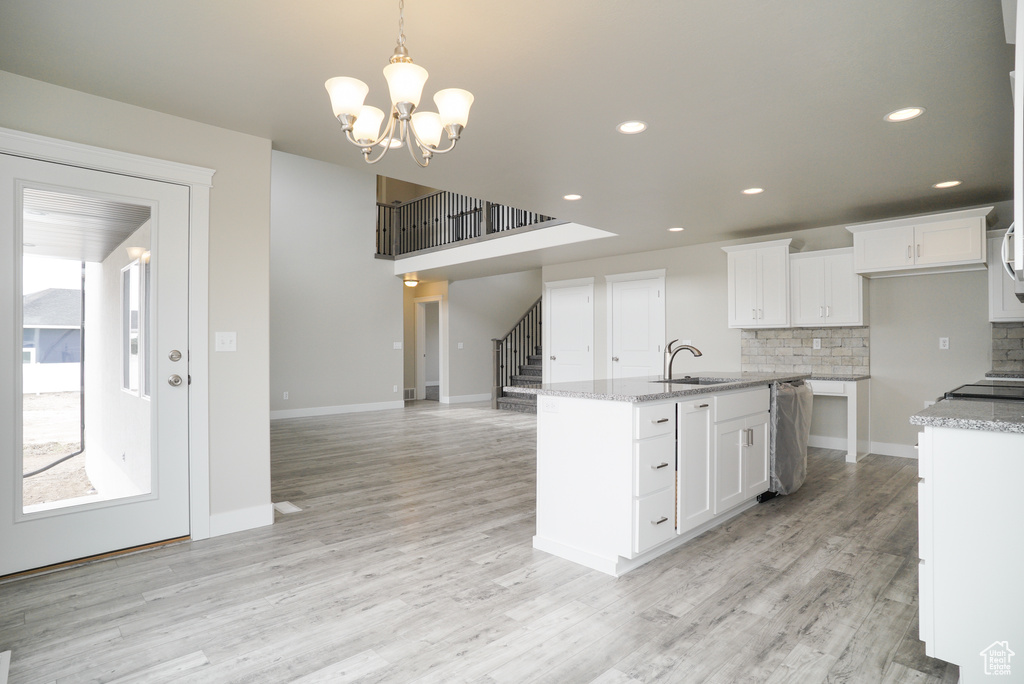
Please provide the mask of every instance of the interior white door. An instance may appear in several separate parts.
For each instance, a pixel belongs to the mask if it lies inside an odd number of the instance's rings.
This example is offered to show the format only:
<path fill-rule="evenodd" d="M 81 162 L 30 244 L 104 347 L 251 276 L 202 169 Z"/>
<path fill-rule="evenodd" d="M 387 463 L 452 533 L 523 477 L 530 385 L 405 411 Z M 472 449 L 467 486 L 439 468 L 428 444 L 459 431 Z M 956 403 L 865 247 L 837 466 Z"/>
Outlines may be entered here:
<path fill-rule="evenodd" d="M 661 376 L 665 335 L 664 278 L 651 278 L 642 280 L 616 281 L 611 282 L 612 321 L 611 360 L 611 378 L 652 376 Z"/>
<path fill-rule="evenodd" d="M 188 331 L 189 187 L 0 154 L 0 502 L 0 566 L 0 576 L 190 534 L 188 472 Z M 38 490 L 37 481 L 50 471 L 33 474 L 41 446 L 44 461 L 71 451 L 67 465 L 79 459 L 88 490 L 68 495 Z M 65 334 L 61 347 L 43 343 L 48 317 L 62 317 Z M 58 438 L 48 431 L 65 421 L 71 429 Z M 78 271 L 78 282 L 63 280 L 56 272 Z"/>
<path fill-rule="evenodd" d="M 545 371 L 546 382 L 554 383 L 592 380 L 594 376 L 593 341 L 594 332 L 593 311 L 593 284 L 560 287 L 548 287 L 546 295 L 548 313 L 544 322 L 546 331 L 547 343 L 544 353 L 547 367 Z"/>

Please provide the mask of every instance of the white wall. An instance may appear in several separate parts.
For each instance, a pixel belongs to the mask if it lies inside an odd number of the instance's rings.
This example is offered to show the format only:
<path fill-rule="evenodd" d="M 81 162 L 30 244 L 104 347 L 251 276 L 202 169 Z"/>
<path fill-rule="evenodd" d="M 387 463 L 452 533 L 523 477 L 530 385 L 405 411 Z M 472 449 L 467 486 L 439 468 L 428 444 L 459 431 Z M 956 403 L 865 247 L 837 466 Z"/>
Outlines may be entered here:
<path fill-rule="evenodd" d="M 541 273 L 538 269 L 524 272 L 450 282 L 448 289 L 448 319 L 449 395 L 452 402 L 489 399 L 493 388 L 493 339 L 505 335 L 542 293 Z"/>
<path fill-rule="evenodd" d="M 210 199 L 209 274 L 209 348 L 215 331 L 236 331 L 238 352 L 210 354 L 209 372 L 210 474 L 210 509 L 213 517 L 231 521 L 229 525 L 212 525 L 216 533 L 266 523 L 270 502 L 268 387 L 269 261 L 270 141 L 33 80 L 0 71 L 0 126 L 95 146 L 215 169 Z"/>
<path fill-rule="evenodd" d="M 394 349 L 394 343 L 403 341 L 403 283 L 393 275 L 392 261 L 375 259 L 376 177 L 332 164 L 275 151 L 272 156 L 271 225 L 270 381 L 272 418 L 402 407 L 403 351 Z"/>
<path fill-rule="evenodd" d="M 916 441 L 916 429 L 909 424 L 909 416 L 921 410 L 925 400 L 933 400 L 943 391 L 980 378 L 991 368 L 991 330 L 987 320 L 986 272 L 978 272 L 869 280 L 871 389 L 871 440 L 876 446 L 892 453 L 910 454 Z M 548 266 L 543 268 L 543 282 L 595 276 L 595 378 L 607 376 L 607 322 L 606 275 L 666 268 L 666 339 L 688 339 L 704 353 L 700 359 L 680 354 L 674 367 L 677 372 L 739 371 L 740 367 L 740 330 L 727 327 L 727 267 L 722 245 L 761 241 L 754 239 L 700 245 Z M 842 225 L 770 236 L 762 239 L 793 238 L 798 252 L 852 246 L 852 236 Z M 823 402 L 811 432 L 828 436 L 845 435 L 845 406 L 836 402 Z M 1009 222 L 1011 202 L 998 203 L 998 225 Z M 938 351 L 938 336 L 950 336 L 950 351 Z"/>

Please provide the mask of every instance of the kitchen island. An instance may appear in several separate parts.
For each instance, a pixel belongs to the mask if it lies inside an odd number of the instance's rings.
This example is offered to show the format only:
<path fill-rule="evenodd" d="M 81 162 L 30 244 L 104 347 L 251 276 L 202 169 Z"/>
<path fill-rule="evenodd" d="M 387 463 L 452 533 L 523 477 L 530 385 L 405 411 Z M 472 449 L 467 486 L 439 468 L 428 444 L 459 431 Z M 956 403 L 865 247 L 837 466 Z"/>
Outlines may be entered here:
<path fill-rule="evenodd" d="M 919 560 L 920 635 L 927 655 L 960 665 L 960 682 L 967 684 L 989 680 L 991 675 L 1003 676 L 1000 681 L 1024 681 L 1024 585 L 1021 581 L 1021 569 L 1024 564 L 1024 509 L 1019 502 L 1024 475 L 1024 402 L 959 399 L 944 399 L 910 418 L 912 424 L 924 426 L 919 438 Z M 1013 651 L 1022 654 L 1013 659 Z"/>
<path fill-rule="evenodd" d="M 541 385 L 535 392 L 538 396 L 537 530 L 533 547 L 618 577 L 753 506 L 757 496 L 769 489 L 770 385 L 807 378 L 809 374 L 704 373 L 667 382 L 659 378 L 635 378 Z"/>

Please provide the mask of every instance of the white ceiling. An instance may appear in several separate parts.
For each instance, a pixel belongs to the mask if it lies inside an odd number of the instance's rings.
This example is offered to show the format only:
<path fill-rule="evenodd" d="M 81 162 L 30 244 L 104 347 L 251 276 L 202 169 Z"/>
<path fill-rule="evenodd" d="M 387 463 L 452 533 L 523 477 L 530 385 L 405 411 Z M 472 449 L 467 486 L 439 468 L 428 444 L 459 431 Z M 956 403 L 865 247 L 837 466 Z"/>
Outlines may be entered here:
<path fill-rule="evenodd" d="M 322 82 L 333 75 L 352 75 L 370 84 L 369 104 L 385 105 L 386 87 L 381 73 L 397 35 L 397 2 L 325 2 L 321 0 L 4 0 L 0 5 L 0 69 L 272 140 L 275 149 L 525 208 L 620 235 L 556 253 L 558 260 L 637 251 L 949 209 L 1012 198 L 1012 106 L 1008 75 L 1014 58 L 1004 33 L 1000 0 L 583 0 L 492 2 L 480 0 L 406 0 L 405 27 L 411 57 L 430 72 L 424 100 L 442 87 L 465 87 L 477 96 L 460 148 L 421 171 L 401 149 L 369 168 L 337 129 Z M 924 117 L 898 125 L 882 122 L 884 113 L 910 104 L 927 108 Z M 628 137 L 615 132 L 615 124 L 632 117 L 648 122 L 648 132 Z M 957 189 L 938 191 L 931 184 L 953 178 L 964 181 Z M 739 191 L 752 185 L 767 188 L 761 196 L 744 196 Z M 579 203 L 561 200 L 565 193 L 583 194 Z M 665 232 L 673 224 L 687 228 L 682 234 Z"/>

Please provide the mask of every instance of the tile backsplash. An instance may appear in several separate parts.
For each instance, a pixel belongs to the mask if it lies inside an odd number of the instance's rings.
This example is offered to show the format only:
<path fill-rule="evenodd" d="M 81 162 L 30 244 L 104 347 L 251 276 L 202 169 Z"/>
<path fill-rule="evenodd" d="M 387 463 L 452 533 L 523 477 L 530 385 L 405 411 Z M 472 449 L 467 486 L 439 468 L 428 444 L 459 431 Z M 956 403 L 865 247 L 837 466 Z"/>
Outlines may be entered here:
<path fill-rule="evenodd" d="M 859 327 L 800 328 L 741 330 L 741 370 L 748 371 L 778 373 L 794 372 L 828 376 L 870 375 L 869 336 L 869 327 Z M 815 338 L 820 340 L 820 349 L 813 349 Z"/>
<path fill-rule="evenodd" d="M 1024 372 L 1024 322 L 1014 322 L 1010 323 L 994 322 L 992 326 L 992 370 L 1006 372 Z"/>

